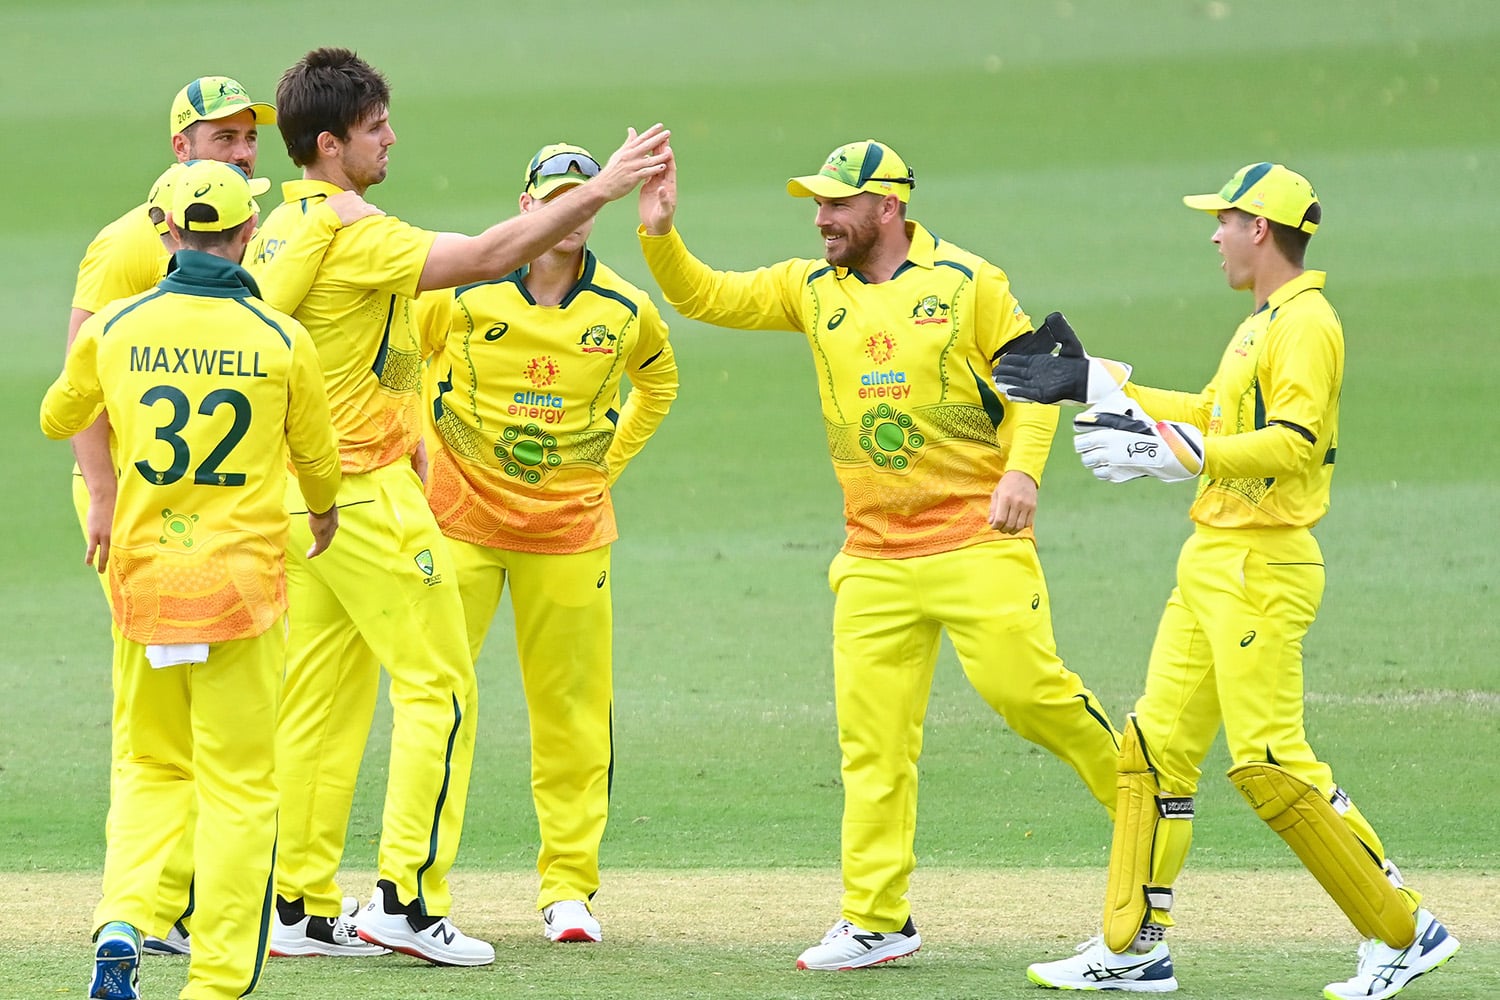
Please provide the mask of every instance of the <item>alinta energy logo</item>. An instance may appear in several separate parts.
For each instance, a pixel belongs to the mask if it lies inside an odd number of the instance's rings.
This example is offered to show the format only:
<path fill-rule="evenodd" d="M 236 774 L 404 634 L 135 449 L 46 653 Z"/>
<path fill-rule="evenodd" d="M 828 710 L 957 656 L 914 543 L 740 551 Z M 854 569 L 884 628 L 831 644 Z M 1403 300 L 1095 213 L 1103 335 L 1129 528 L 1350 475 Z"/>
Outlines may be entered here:
<path fill-rule="evenodd" d="M 876 467 L 903 471 L 909 467 L 925 443 L 925 436 L 914 428 L 914 421 L 912 417 L 887 403 L 881 403 L 861 415 L 859 445 Z"/>
<path fill-rule="evenodd" d="M 552 385 L 559 376 L 560 370 L 555 360 L 548 356 L 542 355 L 531 358 L 522 372 L 532 385 L 541 388 Z"/>
<path fill-rule="evenodd" d="M 919 301 L 913 310 L 911 316 L 915 323 L 919 325 L 928 324 L 945 324 L 949 322 L 950 305 L 941 301 L 937 295 L 927 295 Z"/>
<path fill-rule="evenodd" d="M 493 451 L 503 473 L 528 485 L 538 485 L 546 471 L 556 469 L 563 462 L 557 450 L 558 442 L 555 436 L 536 423 L 529 423 L 521 426 L 513 425 L 505 427 L 495 445 Z"/>
<path fill-rule="evenodd" d="M 578 343 L 584 353 L 614 354 L 617 338 L 604 324 L 591 326 L 581 336 Z"/>

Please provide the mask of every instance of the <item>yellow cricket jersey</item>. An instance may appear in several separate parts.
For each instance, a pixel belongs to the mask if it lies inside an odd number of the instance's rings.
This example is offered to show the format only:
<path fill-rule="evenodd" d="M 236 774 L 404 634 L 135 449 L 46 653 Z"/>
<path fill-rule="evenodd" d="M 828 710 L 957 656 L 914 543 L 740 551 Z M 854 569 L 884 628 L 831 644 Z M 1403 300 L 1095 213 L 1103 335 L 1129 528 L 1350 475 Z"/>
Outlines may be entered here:
<path fill-rule="evenodd" d="M 1175 393 L 1128 384 L 1127 391 L 1154 419 L 1189 421 L 1205 432 L 1205 468 L 1190 515 L 1195 522 L 1214 527 L 1312 527 L 1328 510 L 1338 434 L 1339 401 L 1344 370 L 1344 342 L 1340 320 L 1324 296 L 1325 272 L 1308 270 L 1273 292 L 1264 306 L 1242 322 L 1224 352 L 1214 377 L 1201 393 Z"/>
<path fill-rule="evenodd" d="M 664 322 L 650 298 L 586 251 L 579 280 L 557 307 L 536 305 L 524 283 L 524 268 L 499 280 L 465 286 L 445 298 L 451 309 L 445 344 L 428 369 L 428 395 L 438 447 L 429 454 L 428 499 L 444 535 L 477 544 L 514 551 L 549 554 L 586 552 L 616 540 L 616 524 L 608 488 L 660 424 L 677 393 L 678 371 Z M 632 390 L 621 407 L 621 383 L 628 378 Z"/>
<path fill-rule="evenodd" d="M 906 223 L 912 244 L 907 259 L 890 280 L 869 285 L 858 272 L 814 260 L 791 259 L 751 272 L 714 272 L 688 251 L 676 231 L 658 237 L 639 231 L 646 260 L 670 304 L 685 316 L 732 328 L 794 330 L 807 335 L 816 368 L 830 453 L 844 495 L 847 535 L 844 551 L 857 556 L 903 558 L 951 550 L 997 538 L 988 521 L 991 494 L 1004 471 L 1019 469 L 1039 483 L 1057 421 L 1056 408 L 1003 401 L 989 377 L 994 360 L 1010 341 L 1033 330 L 1002 270 L 975 255 L 936 238 L 915 222 Z"/>
<path fill-rule="evenodd" d="M 96 314 L 108 303 L 154 288 L 165 275 L 170 256 L 150 220 L 147 206 L 143 203 L 130 210 L 101 230 L 90 243 L 79 266 L 72 303 L 72 307 Z"/>
<path fill-rule="evenodd" d="M 299 274 L 280 276 L 271 264 L 287 245 L 296 243 L 322 201 L 342 189 L 320 180 L 298 180 L 283 184 L 284 201 L 265 220 L 246 253 L 245 266 L 263 284 L 266 301 L 298 318 L 313 338 L 321 362 L 344 473 L 353 474 L 380 468 L 411 455 L 421 434 L 420 400 L 422 361 L 433 348 L 420 342 L 412 304 L 436 234 L 411 226 L 392 216 L 369 217 L 335 234 L 310 282 Z"/>
<path fill-rule="evenodd" d="M 179 251 L 176 269 L 153 291 L 111 303 L 82 325 L 62 374 L 48 390 L 41 407 L 41 428 L 50 437 L 67 438 L 93 423 L 103 407 L 111 415 L 121 472 L 114 516 L 108 573 L 113 617 L 125 637 L 144 644 L 215 642 L 259 636 L 286 611 L 283 553 L 289 524 L 283 501 L 286 461 L 291 458 L 310 508 L 323 511 L 333 504 L 341 476 L 315 349 L 301 325 L 258 299 L 254 283 L 242 269 L 212 254 Z"/>

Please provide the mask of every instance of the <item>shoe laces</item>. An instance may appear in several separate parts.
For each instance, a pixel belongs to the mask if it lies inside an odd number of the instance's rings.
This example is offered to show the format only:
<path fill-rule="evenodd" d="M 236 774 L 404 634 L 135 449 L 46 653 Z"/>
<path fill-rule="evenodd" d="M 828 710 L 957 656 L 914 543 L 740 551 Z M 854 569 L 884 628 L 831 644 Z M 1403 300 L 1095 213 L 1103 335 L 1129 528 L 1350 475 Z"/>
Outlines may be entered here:
<path fill-rule="evenodd" d="M 1075 949 L 1075 953 L 1082 954 L 1089 952 L 1097 948 L 1102 948 L 1103 944 L 1103 937 L 1101 933 L 1090 938 L 1077 945 Z"/>
<path fill-rule="evenodd" d="M 854 929 L 854 925 L 846 919 L 841 919 L 823 936 L 822 943 L 827 944 L 847 935 Z"/>

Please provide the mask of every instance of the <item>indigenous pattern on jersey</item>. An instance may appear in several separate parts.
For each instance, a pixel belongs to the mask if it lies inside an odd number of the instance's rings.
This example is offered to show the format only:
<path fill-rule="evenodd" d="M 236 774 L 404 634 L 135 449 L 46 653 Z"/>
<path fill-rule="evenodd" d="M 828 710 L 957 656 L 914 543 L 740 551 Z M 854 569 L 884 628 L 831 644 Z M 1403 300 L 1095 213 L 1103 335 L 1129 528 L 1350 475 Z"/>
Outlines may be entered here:
<path fill-rule="evenodd" d="M 283 553 L 289 524 L 283 503 L 286 461 L 291 459 L 311 509 L 326 510 L 333 502 L 340 477 L 315 348 L 299 324 L 257 299 L 254 283 L 241 268 L 212 255 L 181 250 L 177 269 L 153 291 L 110 304 L 83 324 L 61 375 L 43 399 L 42 428 L 51 437 L 67 437 L 92 423 L 103 407 L 111 414 L 121 472 L 114 516 L 108 574 L 114 619 L 125 638 L 148 644 L 227 641 L 260 635 L 287 610 Z"/>
<path fill-rule="evenodd" d="M 269 215 L 246 252 L 245 267 L 262 282 L 267 302 L 297 318 L 313 337 L 321 361 L 345 474 L 363 473 L 407 458 L 415 448 L 421 432 L 420 400 L 422 361 L 432 350 L 418 338 L 413 306 L 421 274 L 437 234 L 411 226 L 392 216 L 369 217 L 337 233 L 322 256 L 321 266 L 310 283 L 297 268 L 283 280 L 270 263 L 309 224 L 315 208 L 340 188 L 321 181 L 302 180 L 283 183 L 284 202 Z"/>
<path fill-rule="evenodd" d="M 649 297 L 586 252 L 578 281 L 557 307 L 537 306 L 524 284 L 524 268 L 500 280 L 464 286 L 448 299 L 452 311 L 443 351 L 434 358 L 428 374 L 429 411 L 439 446 L 429 454 L 428 500 L 445 535 L 475 544 L 514 551 L 550 554 L 585 552 L 608 544 L 618 537 L 608 487 L 660 424 L 677 392 L 678 376 L 665 325 Z M 632 388 L 622 409 L 620 388 L 627 378 Z"/>
<path fill-rule="evenodd" d="M 142 204 L 130 210 L 100 231 L 90 244 L 79 266 L 72 303 L 73 308 L 96 314 L 112 301 L 141 293 L 154 287 L 165 276 L 170 256 L 150 220 L 146 204 Z"/>
<path fill-rule="evenodd" d="M 1132 385 L 1126 388 L 1156 420 L 1189 420 L 1205 432 L 1205 468 L 1190 515 L 1195 522 L 1216 527 L 1312 527 L 1328 510 L 1338 434 L 1339 400 L 1345 363 L 1343 333 L 1339 318 L 1322 293 L 1326 274 L 1307 270 L 1274 292 L 1263 307 L 1239 324 L 1210 383 L 1198 394 L 1172 393 Z"/>
<path fill-rule="evenodd" d="M 1006 343 L 1034 329 L 1011 292 L 1005 273 L 978 256 L 935 238 L 916 223 L 907 222 L 912 248 L 892 279 L 871 285 L 856 271 L 813 260 L 791 259 L 751 272 L 715 272 L 691 255 L 675 231 L 657 238 L 640 231 L 646 258 L 668 301 L 685 316 L 732 328 L 795 330 L 807 335 L 816 368 L 830 455 L 844 493 L 847 535 L 844 551 L 857 556 L 903 558 L 951 550 L 997 538 L 988 522 L 991 494 L 1007 469 L 1023 470 L 1039 483 L 1057 421 L 1056 408 L 1006 402 L 995 391 L 989 372 Z"/>

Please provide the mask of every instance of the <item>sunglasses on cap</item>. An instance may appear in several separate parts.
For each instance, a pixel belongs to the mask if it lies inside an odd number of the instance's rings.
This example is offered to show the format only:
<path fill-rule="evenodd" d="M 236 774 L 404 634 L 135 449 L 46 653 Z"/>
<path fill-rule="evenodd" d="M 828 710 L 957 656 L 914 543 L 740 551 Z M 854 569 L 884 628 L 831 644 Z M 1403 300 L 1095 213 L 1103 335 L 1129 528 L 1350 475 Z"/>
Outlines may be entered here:
<path fill-rule="evenodd" d="M 528 173 L 527 190 L 534 188 L 540 180 L 572 173 L 579 174 L 586 178 L 593 178 L 599 173 L 601 168 L 597 162 L 584 154 L 573 152 L 562 152 L 550 156 L 534 165 Z"/>

